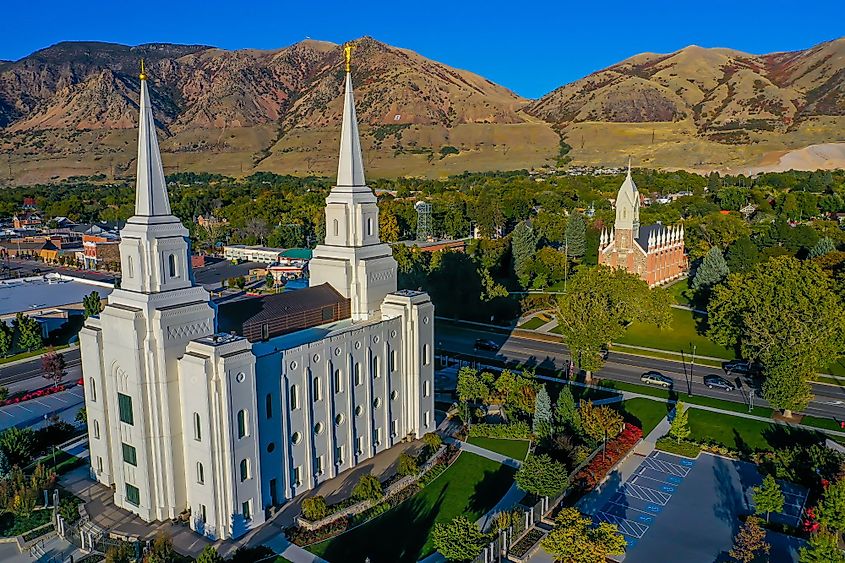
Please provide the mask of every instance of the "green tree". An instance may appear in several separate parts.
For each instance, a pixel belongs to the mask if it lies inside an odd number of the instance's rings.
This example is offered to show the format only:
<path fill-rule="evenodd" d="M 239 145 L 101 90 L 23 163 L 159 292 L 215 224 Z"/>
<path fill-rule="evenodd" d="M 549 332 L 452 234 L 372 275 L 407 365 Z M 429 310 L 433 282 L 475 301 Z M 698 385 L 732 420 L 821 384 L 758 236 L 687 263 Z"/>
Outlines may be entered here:
<path fill-rule="evenodd" d="M 434 432 L 427 432 L 423 437 L 423 442 L 428 449 L 432 454 L 438 450 L 442 444 L 442 439 L 438 433 Z"/>
<path fill-rule="evenodd" d="M 407 476 L 415 475 L 419 472 L 419 468 L 415 459 L 407 453 L 402 453 L 398 460 L 397 471 L 398 475 Z"/>
<path fill-rule="evenodd" d="M 770 550 L 770 546 L 765 540 L 766 536 L 766 532 L 762 527 L 758 518 L 749 516 L 734 538 L 733 542 L 733 546 L 729 552 L 729 556 L 739 563 L 751 563 L 761 554 L 768 554 Z"/>
<path fill-rule="evenodd" d="M 744 273 L 749 270 L 762 259 L 760 252 L 749 236 L 743 236 L 737 240 L 727 248 L 725 255 L 725 259 L 730 272 Z"/>
<path fill-rule="evenodd" d="M 624 422 L 621 414 L 616 410 L 604 405 L 600 406 L 594 406 L 592 402 L 581 400 L 579 410 L 581 417 L 583 428 L 586 434 L 594 440 L 603 444 L 603 455 L 605 455 L 607 441 L 615 437 L 622 431 Z"/>
<path fill-rule="evenodd" d="M 470 421 L 469 413 L 470 403 L 476 401 L 483 401 L 487 399 L 489 395 L 489 390 L 487 386 L 481 378 L 476 370 L 469 367 L 462 367 L 458 373 L 456 390 L 458 398 L 461 402 L 463 406 L 465 415 L 465 420 L 468 424 Z"/>
<path fill-rule="evenodd" d="M 541 496 L 556 497 L 564 491 L 568 484 L 568 473 L 564 465 L 555 461 L 549 456 L 545 454 L 531 454 L 521 465 L 514 478 L 517 485 L 524 491 Z"/>
<path fill-rule="evenodd" d="M 755 514 L 766 514 L 766 520 L 769 521 L 771 512 L 782 512 L 784 503 L 784 496 L 780 486 L 772 475 L 766 475 L 761 486 L 756 486 L 752 488 L 752 501 L 754 505 Z"/>
<path fill-rule="evenodd" d="M 328 508 L 325 499 L 322 495 L 318 495 L 306 498 L 302 502 L 301 508 L 303 516 L 308 520 L 315 521 L 322 519 L 328 515 Z"/>
<path fill-rule="evenodd" d="M 601 265 L 594 268 L 583 268 L 570 280 L 567 292 L 557 298 L 556 316 L 563 339 L 581 368 L 586 372 L 588 382 L 592 372 L 602 367 L 603 363 L 600 353 L 602 348 L 622 336 L 628 324 L 635 320 L 654 323 L 660 326 L 667 326 L 671 319 L 668 293 L 661 289 L 650 289 L 644 280 L 624 270 Z"/>
<path fill-rule="evenodd" d="M 212 545 L 206 545 L 202 551 L 197 558 L 196 563 L 225 563 L 225 560 Z"/>
<path fill-rule="evenodd" d="M 839 533 L 845 532 L 845 479 L 839 479 L 829 485 L 822 496 L 817 509 L 818 521 L 829 530 Z"/>
<path fill-rule="evenodd" d="M 821 529 L 816 533 L 811 535 L 805 547 L 801 547 L 799 551 L 799 563 L 845 563 L 845 556 L 838 545 L 838 534 L 828 531 L 825 529 Z"/>
<path fill-rule="evenodd" d="M 584 216 L 577 211 L 573 211 L 569 217 L 566 226 L 564 238 L 564 253 L 570 259 L 576 259 L 584 256 L 586 249 L 586 222 Z"/>
<path fill-rule="evenodd" d="M 167 535 L 160 532 L 155 537 L 146 558 L 146 563 L 175 563 L 177 556 L 171 538 Z"/>
<path fill-rule="evenodd" d="M 8 476 L 12 466 L 11 465 L 5 453 L 5 450 L 0 446 L 0 480 L 4 479 Z"/>
<path fill-rule="evenodd" d="M 729 273 L 727 264 L 719 247 L 713 245 L 702 260 L 696 271 L 691 285 L 693 290 L 697 292 L 705 292 L 715 285 L 722 281 Z"/>
<path fill-rule="evenodd" d="M 268 289 L 272 289 L 275 285 L 275 279 L 273 275 L 274 274 L 268 273 L 265 277 L 265 284 Z"/>
<path fill-rule="evenodd" d="M 352 490 L 352 496 L 359 500 L 368 500 L 377 501 L 383 497 L 383 488 L 381 483 L 376 476 L 369 474 L 365 474 L 360 477 L 359 480 Z"/>
<path fill-rule="evenodd" d="M 538 241 L 537 235 L 530 223 L 523 221 L 517 225 L 511 235 L 511 245 L 514 271 L 523 287 L 527 287 L 530 280 L 528 279 L 526 270 L 529 263 L 535 254 Z"/>
<path fill-rule="evenodd" d="M 800 261 L 792 257 L 782 256 L 754 266 L 747 274 L 730 274 L 726 282 L 716 287 L 708 307 L 708 335 L 718 343 L 731 347 L 739 347 L 744 358 L 759 361 L 764 370 L 763 396 L 773 407 L 784 410 L 787 415 L 804 408 L 811 398 L 807 380 L 835 360 L 845 344 L 845 310 L 840 299 L 834 291 L 831 279 L 814 261 Z"/>
<path fill-rule="evenodd" d="M 564 563 L 605 563 L 608 556 L 624 554 L 627 543 L 615 525 L 604 522 L 594 527 L 591 518 L 583 515 L 575 507 L 568 507 L 561 510 L 556 519 L 556 527 L 542 540 L 541 545 L 555 560 Z"/>
<path fill-rule="evenodd" d="M 4 321 L 0 321 L 0 356 L 6 356 L 11 352 L 13 337 L 13 329 Z"/>
<path fill-rule="evenodd" d="M 83 298 L 84 316 L 86 319 L 90 317 L 99 315 L 102 310 L 102 302 L 99 293 L 93 290 L 90 294 L 84 296 Z"/>
<path fill-rule="evenodd" d="M 808 256 L 810 258 L 815 258 L 836 251 L 836 246 L 834 242 L 831 238 L 825 236 L 820 238 L 813 247 L 809 249 Z"/>
<path fill-rule="evenodd" d="M 691 432 L 688 420 L 688 414 L 687 410 L 682 402 L 678 401 L 675 407 L 674 416 L 670 424 L 669 435 L 674 438 L 679 443 L 690 436 Z"/>
<path fill-rule="evenodd" d="M 541 385 L 540 389 L 536 396 L 533 420 L 533 431 L 535 435 L 541 438 L 549 436 L 552 432 L 552 428 L 553 416 L 550 398 L 546 390 L 545 385 Z"/>
<path fill-rule="evenodd" d="M 13 466 L 24 467 L 32 460 L 36 453 L 37 440 L 34 431 L 29 428 L 23 428 L 11 427 L 0 433 L 0 448 L 2 448 L 9 462 Z"/>
<path fill-rule="evenodd" d="M 81 407 L 83 408 L 80 408 L 75 417 L 75 421 L 81 424 L 86 424 L 87 422 L 87 411 L 86 407 Z"/>
<path fill-rule="evenodd" d="M 128 542 L 122 542 L 116 546 L 112 546 L 107 549 L 105 555 L 105 563 L 134 563 L 135 559 L 135 551 L 133 545 Z"/>
<path fill-rule="evenodd" d="M 381 211 L 379 214 L 379 236 L 382 241 L 390 243 L 398 241 L 400 238 L 399 224 L 395 214 L 385 211 Z"/>
<path fill-rule="evenodd" d="M 469 561 L 478 556 L 490 540 L 490 536 L 481 532 L 475 523 L 470 521 L 464 516 L 458 516 L 447 522 L 436 523 L 432 532 L 432 538 L 434 546 L 440 554 L 450 561 Z"/>
<path fill-rule="evenodd" d="M 581 418 L 575 403 L 574 399 L 568 384 L 561 389 L 556 402 L 555 413 L 555 421 L 558 428 L 564 430 L 579 434 L 582 430 Z"/>
<path fill-rule="evenodd" d="M 17 335 L 17 344 L 18 348 L 25 351 L 29 351 L 37 349 L 42 346 L 41 326 L 37 320 L 18 312 L 15 321 L 15 328 Z"/>

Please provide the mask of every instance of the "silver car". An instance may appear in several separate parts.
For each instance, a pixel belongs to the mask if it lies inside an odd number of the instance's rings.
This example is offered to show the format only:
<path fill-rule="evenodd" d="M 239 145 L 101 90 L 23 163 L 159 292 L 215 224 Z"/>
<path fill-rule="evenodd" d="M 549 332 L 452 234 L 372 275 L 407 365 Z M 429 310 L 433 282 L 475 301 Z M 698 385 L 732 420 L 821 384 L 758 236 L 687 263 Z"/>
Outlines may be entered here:
<path fill-rule="evenodd" d="M 674 380 L 656 371 L 649 371 L 641 375 L 641 382 L 646 384 L 660 386 L 669 389 L 673 387 Z"/>

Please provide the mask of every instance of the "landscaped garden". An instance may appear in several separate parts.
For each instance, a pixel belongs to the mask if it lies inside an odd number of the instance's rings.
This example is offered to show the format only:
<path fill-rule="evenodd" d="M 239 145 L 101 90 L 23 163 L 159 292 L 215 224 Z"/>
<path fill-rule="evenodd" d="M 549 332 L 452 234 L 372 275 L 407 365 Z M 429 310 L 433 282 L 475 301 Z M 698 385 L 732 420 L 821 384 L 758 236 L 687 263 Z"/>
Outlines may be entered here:
<path fill-rule="evenodd" d="M 659 349 L 690 354 L 694 344 L 696 348 L 696 355 L 732 359 L 736 357 L 734 351 L 719 345 L 709 339 L 705 336 L 706 316 L 688 310 L 671 308 L 672 320 L 670 326 L 665 329 L 660 329 L 657 325 L 635 322 L 629 325 L 624 335 L 616 341 L 623 344 Z"/>
<path fill-rule="evenodd" d="M 498 502 L 512 484 L 514 472 L 512 468 L 464 451 L 451 466 L 414 496 L 380 516 L 341 535 L 309 547 L 309 551 L 329 561 L 364 561 L 368 556 L 372 562 L 414 562 L 432 553 L 434 549 L 430 533 L 437 522 L 446 522 L 459 515 L 464 515 L 472 521 L 477 520 Z"/>

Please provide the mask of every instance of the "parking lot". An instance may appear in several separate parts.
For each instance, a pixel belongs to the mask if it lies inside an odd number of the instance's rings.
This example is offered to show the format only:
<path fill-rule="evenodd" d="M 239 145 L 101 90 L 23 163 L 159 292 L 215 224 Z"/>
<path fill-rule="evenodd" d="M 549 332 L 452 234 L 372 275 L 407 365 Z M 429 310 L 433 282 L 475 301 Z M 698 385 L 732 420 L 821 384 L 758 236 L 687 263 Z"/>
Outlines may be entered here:
<path fill-rule="evenodd" d="M 672 553 L 671 560 L 686 563 L 724 561 L 740 524 L 739 515 L 752 513 L 751 489 L 763 481 L 753 464 L 703 454 L 695 461 L 662 452 L 654 452 L 644 459 L 636 471 L 595 515 L 595 519 L 615 524 L 628 542 L 625 562 L 648 562 L 668 560 L 665 555 Z M 772 521 L 780 521 L 794 525 L 799 521 L 806 497 L 806 491 L 789 483 L 782 483 L 786 501 L 783 513 L 772 515 Z M 768 533 L 768 541 L 772 544 L 771 561 L 797 561 L 798 540 L 779 534 Z"/>

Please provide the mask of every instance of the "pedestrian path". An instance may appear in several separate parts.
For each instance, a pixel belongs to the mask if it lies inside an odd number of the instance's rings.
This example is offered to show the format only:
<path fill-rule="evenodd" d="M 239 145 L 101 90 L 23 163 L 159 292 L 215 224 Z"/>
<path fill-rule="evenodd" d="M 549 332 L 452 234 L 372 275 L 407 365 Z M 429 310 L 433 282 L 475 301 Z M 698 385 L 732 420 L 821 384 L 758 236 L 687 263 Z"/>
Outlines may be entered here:
<path fill-rule="evenodd" d="M 450 437 L 445 437 L 443 441 L 448 444 L 455 444 L 460 450 L 469 452 L 478 455 L 505 465 L 517 468 L 521 466 L 521 461 L 509 457 L 502 454 L 485 449 L 470 443 L 461 441 Z"/>
<path fill-rule="evenodd" d="M 305 549 L 290 542 L 283 533 L 279 534 L 263 544 L 273 550 L 274 553 L 283 557 L 293 563 L 327 563 L 326 561 Z"/>

